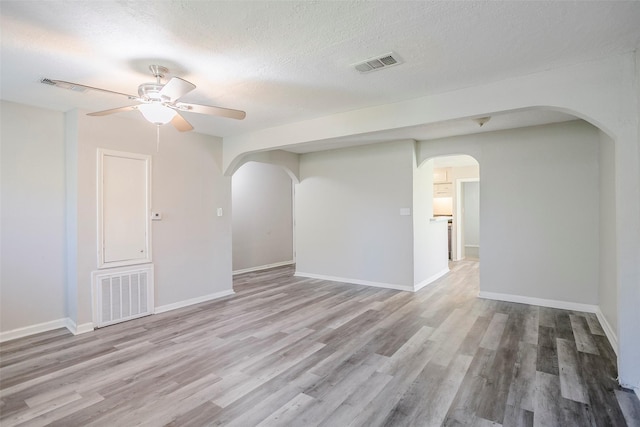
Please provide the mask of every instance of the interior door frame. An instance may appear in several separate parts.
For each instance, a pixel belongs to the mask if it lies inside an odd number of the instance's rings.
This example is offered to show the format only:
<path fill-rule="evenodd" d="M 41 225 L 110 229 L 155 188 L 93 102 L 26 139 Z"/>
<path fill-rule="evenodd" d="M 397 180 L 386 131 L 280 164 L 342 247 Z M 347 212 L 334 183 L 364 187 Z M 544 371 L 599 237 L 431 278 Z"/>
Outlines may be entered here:
<path fill-rule="evenodd" d="M 456 180 L 456 210 L 455 215 L 456 227 L 456 247 L 455 260 L 463 260 L 462 252 L 463 246 L 462 238 L 464 229 L 463 220 L 463 205 L 462 188 L 462 184 L 466 182 L 478 182 L 481 180 L 478 178 L 460 178 Z"/>

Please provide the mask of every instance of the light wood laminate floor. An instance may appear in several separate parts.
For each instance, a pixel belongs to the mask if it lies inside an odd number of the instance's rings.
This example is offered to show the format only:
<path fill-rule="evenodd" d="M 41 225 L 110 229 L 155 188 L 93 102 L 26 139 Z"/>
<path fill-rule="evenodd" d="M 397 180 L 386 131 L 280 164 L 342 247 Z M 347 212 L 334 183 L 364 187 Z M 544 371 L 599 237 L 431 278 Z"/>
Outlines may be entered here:
<path fill-rule="evenodd" d="M 413 293 L 293 277 L 293 268 L 287 267 L 237 276 L 234 282 L 235 296 L 120 324 L 77 336 L 58 330 L 0 344 L 0 425 L 99 426 L 166 425 L 179 426 L 229 425 L 238 426 L 435 426 L 484 425 L 525 426 L 611 426 L 640 425 L 640 405 L 634 395 L 617 387 L 615 356 L 594 314 L 478 299 L 478 263 L 458 261 L 448 275 L 418 293 Z"/>

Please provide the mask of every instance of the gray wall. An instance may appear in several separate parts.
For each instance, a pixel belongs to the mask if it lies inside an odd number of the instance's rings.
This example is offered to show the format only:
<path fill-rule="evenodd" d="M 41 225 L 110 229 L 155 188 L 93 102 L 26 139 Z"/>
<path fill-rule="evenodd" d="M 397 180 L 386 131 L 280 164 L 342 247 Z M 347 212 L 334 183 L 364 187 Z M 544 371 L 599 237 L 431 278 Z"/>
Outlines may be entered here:
<path fill-rule="evenodd" d="M 230 205 L 231 178 L 222 175 L 219 168 L 222 145 L 220 139 L 192 132 L 181 133 L 169 126 L 161 126 L 159 151 L 156 151 L 156 128 L 143 120 L 134 120 L 118 116 L 90 117 L 82 113 L 70 112 L 78 117 L 78 137 L 77 184 L 78 192 L 77 211 L 78 237 L 77 282 L 78 320 L 73 319 L 79 325 L 91 321 L 90 273 L 97 268 L 96 245 L 96 149 L 103 148 L 152 155 L 152 210 L 163 213 L 162 221 L 152 221 L 152 244 L 155 269 L 155 306 L 160 307 L 225 291 L 232 289 L 231 270 L 231 226 Z M 223 208 L 224 215 L 220 218 L 216 214 L 216 208 Z"/>
<path fill-rule="evenodd" d="M 90 272 L 95 269 L 95 149 L 99 147 L 153 154 L 153 207 L 164 213 L 164 221 L 153 223 L 153 245 L 157 287 L 156 305 L 170 304 L 231 289 L 231 220 L 230 215 L 231 179 L 220 174 L 220 140 L 197 134 L 181 134 L 163 127 L 159 154 L 155 152 L 155 131 L 147 123 L 117 117 L 89 118 L 79 113 L 67 113 L 67 134 L 77 132 L 76 145 L 67 143 L 67 164 L 65 158 L 64 116 L 60 113 L 2 102 L 2 332 L 69 316 L 79 323 L 90 321 Z M 418 144 L 418 161 L 442 154 L 470 154 L 480 161 L 482 193 L 481 212 L 482 243 L 481 286 L 484 291 L 599 305 L 612 327 L 617 328 L 613 191 L 613 144 L 590 125 L 576 122 L 427 141 Z M 412 207 L 412 180 L 413 144 L 408 141 L 301 155 L 300 165 L 302 181 L 297 187 L 298 237 L 298 271 L 407 286 L 414 284 L 412 217 L 399 215 L 399 208 Z M 67 226 L 67 246 L 77 248 L 78 258 L 66 260 L 74 277 L 65 276 L 65 202 L 71 201 L 66 218 L 77 216 L 77 238 Z M 223 218 L 214 216 L 217 206 L 225 210 Z M 65 171 L 69 190 L 65 197 Z"/>
<path fill-rule="evenodd" d="M 232 177 L 232 194 L 233 262 L 233 271 L 240 271 L 289 262 L 293 262 L 293 184 L 291 179 L 282 167 L 266 163 L 248 162 L 239 168 Z"/>
<path fill-rule="evenodd" d="M 599 137 L 596 129 L 582 120 L 565 123 L 464 136 L 421 142 L 420 158 L 429 158 L 436 155 L 461 153 L 473 155 L 480 163 L 481 200 L 480 205 L 480 230 L 483 253 L 480 267 L 481 291 L 588 304 L 598 304 L 599 248 Z"/>
<path fill-rule="evenodd" d="M 114 116 L 94 118 L 78 112 L 60 113 L 2 101 L 2 215 L 1 332 L 69 318 L 78 325 L 90 325 L 92 319 L 91 300 L 91 272 L 97 268 L 96 231 L 96 151 L 98 147 L 153 155 L 152 207 L 164 215 L 163 221 L 152 222 L 152 243 L 156 285 L 155 306 L 166 306 L 231 290 L 231 231 L 230 202 L 231 178 L 220 174 L 221 144 L 220 139 L 194 133 L 182 134 L 169 127 L 162 127 L 160 151 L 156 153 L 155 128 L 147 122 Z M 216 217 L 217 207 L 223 207 L 224 217 Z"/>
<path fill-rule="evenodd" d="M 1 191 L 0 316 L 1 332 L 65 318 L 65 197 L 64 117 L 62 113 L 1 101 L 0 105 L 1 131 L 0 137 L 1 151 Z"/>
<path fill-rule="evenodd" d="M 414 279 L 414 285 L 421 286 L 428 283 L 438 276 L 448 272 L 447 227 L 447 221 L 432 222 L 433 212 L 433 161 L 431 160 L 423 163 L 414 169 L 413 186 L 413 215 Z"/>
<path fill-rule="evenodd" d="M 482 199 L 480 208 L 482 241 L 481 287 L 484 291 L 590 304 L 598 304 L 599 253 L 598 242 L 599 217 L 598 134 L 592 126 L 578 122 L 522 129 L 495 133 L 489 137 L 491 141 L 483 145 L 483 162 L 480 167 Z"/>
<path fill-rule="evenodd" d="M 613 332 L 618 335 L 618 295 L 616 235 L 615 175 L 615 144 L 604 132 L 599 132 L 600 140 L 600 234 L 600 270 L 598 295 L 600 308 Z"/>
<path fill-rule="evenodd" d="M 296 217 L 296 232 L 297 272 L 301 274 L 311 274 L 403 286 L 413 288 L 413 245 L 412 216 L 400 216 L 400 208 L 412 208 L 413 156 L 414 145 L 412 141 L 398 142 L 304 154 L 300 156 L 301 181 L 296 187 L 295 207 Z"/>

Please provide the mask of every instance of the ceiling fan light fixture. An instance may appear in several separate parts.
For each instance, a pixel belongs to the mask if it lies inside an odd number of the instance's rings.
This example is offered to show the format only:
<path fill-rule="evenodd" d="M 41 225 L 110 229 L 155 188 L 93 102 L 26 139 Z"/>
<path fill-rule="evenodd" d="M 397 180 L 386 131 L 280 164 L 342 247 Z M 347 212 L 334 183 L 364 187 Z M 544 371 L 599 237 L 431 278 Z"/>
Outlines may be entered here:
<path fill-rule="evenodd" d="M 165 124 L 170 122 L 174 117 L 177 114 L 176 111 L 166 106 L 159 103 L 146 103 L 138 106 L 139 111 L 142 113 L 146 120 L 154 124 L 159 125 Z"/>
<path fill-rule="evenodd" d="M 231 118 L 238 120 L 244 119 L 246 115 L 244 111 L 206 105 L 185 103 L 180 101 L 182 97 L 196 88 L 194 84 L 176 76 L 172 77 L 165 85 L 160 81 L 169 70 L 164 67 L 153 65 L 149 67 L 157 81 L 138 85 L 138 96 L 90 86 L 58 80 L 43 78 L 40 83 L 52 86 L 78 91 L 92 90 L 115 95 L 123 96 L 130 100 L 138 101 L 137 104 L 95 112 L 87 113 L 88 116 L 102 116 L 129 111 L 138 110 L 146 120 L 159 126 L 170 122 L 174 128 L 181 132 L 190 131 L 194 128 L 178 111 L 190 111 L 194 113 Z"/>

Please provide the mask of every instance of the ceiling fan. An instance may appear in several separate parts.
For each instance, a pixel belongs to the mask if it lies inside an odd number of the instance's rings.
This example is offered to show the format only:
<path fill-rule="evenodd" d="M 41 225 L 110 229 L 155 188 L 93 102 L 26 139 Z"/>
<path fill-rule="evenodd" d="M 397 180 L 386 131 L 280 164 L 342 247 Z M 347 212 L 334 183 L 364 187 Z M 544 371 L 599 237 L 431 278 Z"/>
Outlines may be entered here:
<path fill-rule="evenodd" d="M 179 113 L 184 111 L 243 120 L 247 114 L 243 111 L 213 106 L 187 103 L 178 101 L 180 98 L 196 88 L 194 84 L 178 77 L 172 77 L 166 84 L 162 84 L 162 80 L 169 71 L 166 67 L 150 64 L 149 68 L 157 82 L 144 83 L 138 86 L 138 96 L 108 90 L 69 82 L 44 78 L 40 82 L 62 88 L 81 92 L 92 90 L 123 96 L 139 102 L 135 105 L 116 108 L 97 112 L 89 113 L 88 116 L 102 116 L 127 111 L 138 110 L 150 122 L 157 125 L 165 124 L 170 122 L 178 131 L 191 131 L 194 127 Z"/>

